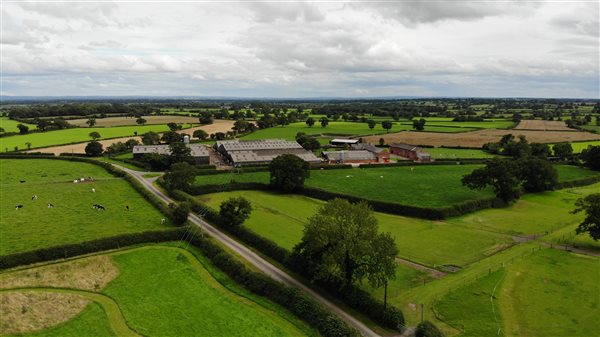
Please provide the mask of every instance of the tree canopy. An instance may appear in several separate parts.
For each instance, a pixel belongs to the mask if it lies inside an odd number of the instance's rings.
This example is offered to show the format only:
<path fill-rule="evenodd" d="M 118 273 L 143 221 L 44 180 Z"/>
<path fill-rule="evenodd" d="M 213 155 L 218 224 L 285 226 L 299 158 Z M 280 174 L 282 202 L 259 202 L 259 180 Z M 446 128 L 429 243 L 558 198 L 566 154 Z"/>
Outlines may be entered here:
<path fill-rule="evenodd" d="M 378 233 L 378 225 L 372 211 L 366 201 L 353 204 L 344 199 L 335 199 L 328 202 L 319 209 L 315 215 L 310 218 L 304 230 L 304 234 L 300 243 L 293 248 L 294 261 L 303 261 L 305 269 L 314 280 L 326 280 L 345 286 L 349 286 L 366 278 L 372 286 L 379 287 L 385 284 L 387 280 L 395 277 L 395 258 L 398 252 L 395 242 L 389 233 Z"/>
<path fill-rule="evenodd" d="M 309 169 L 309 163 L 294 155 L 290 154 L 285 154 L 277 157 L 269 164 L 270 180 L 271 185 L 279 189 L 289 192 L 303 186 L 305 179 L 309 177 L 310 174 Z"/>
<path fill-rule="evenodd" d="M 85 150 L 84 150 L 87 156 L 94 157 L 100 156 L 103 152 L 103 145 L 97 141 L 93 140 L 86 145 Z"/>
<path fill-rule="evenodd" d="M 518 169 L 515 161 L 504 160 L 495 158 L 488 161 L 484 167 L 476 169 L 470 174 L 463 176 L 462 180 L 462 184 L 472 189 L 477 189 L 481 190 L 491 184 L 497 197 L 507 203 L 516 199 L 520 196 L 519 181 L 517 174 Z"/>
<path fill-rule="evenodd" d="M 187 162 L 180 162 L 172 164 L 169 171 L 163 177 L 165 185 L 170 189 L 174 189 L 185 190 L 193 183 L 196 175 L 195 168 Z"/>
<path fill-rule="evenodd" d="M 578 227 L 576 230 L 576 234 L 587 233 L 596 241 L 600 239 L 600 193 L 589 195 L 583 198 L 578 199 L 575 204 L 577 208 L 571 212 L 574 213 L 584 212 L 586 216 L 582 223 Z"/>
<path fill-rule="evenodd" d="M 219 212 L 220 218 L 223 224 L 234 227 L 242 225 L 249 217 L 252 211 L 252 207 L 250 202 L 246 199 L 242 197 L 234 197 L 227 200 L 221 203 Z"/>

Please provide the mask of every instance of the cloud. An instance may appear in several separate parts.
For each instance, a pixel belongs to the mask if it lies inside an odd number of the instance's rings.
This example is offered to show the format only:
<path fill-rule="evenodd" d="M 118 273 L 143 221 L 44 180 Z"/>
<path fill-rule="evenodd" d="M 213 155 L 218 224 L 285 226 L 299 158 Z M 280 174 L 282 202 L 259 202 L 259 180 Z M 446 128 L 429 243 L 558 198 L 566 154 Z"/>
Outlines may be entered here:
<path fill-rule="evenodd" d="M 549 96 L 569 95 L 598 97 L 599 56 L 598 47 L 598 5 L 577 3 L 496 4 L 452 1 L 444 2 L 363 3 L 359 4 L 301 2 L 287 3 L 241 3 L 232 8 L 231 3 L 130 3 L 25 4 L 7 3 L 2 7 L 4 91 L 18 94 L 73 95 L 205 95 L 228 96 L 388 96 L 392 95 L 531 96 L 543 94 Z"/>

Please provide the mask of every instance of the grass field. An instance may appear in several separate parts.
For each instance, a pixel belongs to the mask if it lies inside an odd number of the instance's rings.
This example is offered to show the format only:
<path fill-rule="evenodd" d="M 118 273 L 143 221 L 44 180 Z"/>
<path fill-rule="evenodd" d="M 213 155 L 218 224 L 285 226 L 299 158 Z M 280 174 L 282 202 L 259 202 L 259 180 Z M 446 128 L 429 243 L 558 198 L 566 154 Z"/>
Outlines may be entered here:
<path fill-rule="evenodd" d="M 572 142 L 571 144 L 574 153 L 580 153 L 589 146 L 600 146 L 600 141 L 590 141 L 586 142 Z M 551 147 L 554 144 L 550 144 Z"/>
<path fill-rule="evenodd" d="M 241 138 L 246 140 L 257 139 L 262 139 L 277 138 L 293 140 L 298 132 L 303 132 L 310 135 L 321 134 L 325 134 L 351 136 L 364 135 L 385 134 L 386 130 L 379 124 L 373 129 L 369 129 L 367 123 L 345 122 L 330 122 L 328 126 L 323 129 L 318 122 L 312 127 L 307 126 L 304 122 L 298 122 L 282 127 L 275 127 L 259 130 Z M 470 131 L 474 129 L 470 128 L 443 127 L 433 126 L 429 127 L 426 124 L 425 131 L 438 132 L 445 132 L 452 133 Z M 395 123 L 389 132 L 396 132 L 406 130 L 412 130 L 412 124 L 410 125 Z"/>
<path fill-rule="evenodd" d="M 19 130 L 17 127 L 18 124 L 23 124 L 29 127 L 29 130 L 33 130 L 37 128 L 37 126 L 33 124 L 22 123 L 14 120 L 12 120 L 7 117 L 0 117 L 0 127 L 4 129 L 6 133 L 7 132 L 19 132 Z"/>
<path fill-rule="evenodd" d="M 16 146 L 20 150 L 28 149 L 26 142 L 31 143 L 31 149 L 36 148 L 80 142 L 86 142 L 91 140 L 88 134 L 94 131 L 100 133 L 102 139 L 131 136 L 136 132 L 140 135 L 150 131 L 159 132 L 169 131 L 167 125 L 146 125 L 144 126 L 131 126 L 104 128 L 100 127 L 88 128 L 75 128 L 39 133 L 32 133 L 24 135 L 18 135 L 0 138 L 0 149 L 2 152 L 7 151 L 13 151 Z"/>
<path fill-rule="evenodd" d="M 490 190 L 475 191 L 463 186 L 460 181 L 462 176 L 473 171 L 479 165 L 460 165 L 428 166 L 424 165 L 411 167 L 390 167 L 343 170 L 312 170 L 310 178 L 305 182 L 306 186 L 319 188 L 325 190 L 369 199 L 423 207 L 444 207 L 457 203 L 494 196 Z M 269 172 L 256 172 L 237 174 L 232 173 L 197 177 L 196 184 L 226 184 L 233 180 L 237 182 L 256 182 L 269 183 Z M 599 174 L 592 171 L 575 167 L 563 166 L 557 166 L 561 180 L 566 181 Z"/>
<path fill-rule="evenodd" d="M 597 320 L 600 315 L 600 289 L 599 274 L 600 258 L 581 256 L 558 250 L 547 249 L 526 258 L 517 260 L 514 264 L 508 266 L 508 271 L 499 293 L 499 300 L 501 315 L 503 319 L 505 335 L 510 336 L 554 336 L 561 337 L 584 336 L 593 336 L 598 334 Z"/>
<path fill-rule="evenodd" d="M 475 159 L 484 158 L 492 158 L 497 156 L 486 152 L 482 150 L 472 149 L 463 149 L 443 148 L 440 147 L 436 148 L 426 148 L 425 151 L 432 155 L 433 159 L 466 159 L 477 158 Z"/>
<path fill-rule="evenodd" d="M 74 243 L 109 236 L 154 229 L 168 228 L 159 223 L 164 216 L 143 198 L 123 178 L 116 178 L 100 167 L 90 164 L 55 160 L 33 159 L 0 159 L 0 180 L 2 204 L 0 210 L 0 236 L 2 240 L 0 247 L 0 255 L 37 249 L 60 244 Z M 96 182 L 75 184 L 71 181 L 81 177 L 93 177 Z M 91 208 L 92 204 L 100 204 L 106 207 L 106 211 L 97 211 Z M 17 204 L 25 205 L 22 209 L 14 210 Z M 47 203 L 53 203 L 55 208 L 47 209 Z M 32 202 L 32 195 L 37 195 L 39 199 Z M 125 205 L 130 206 L 130 211 L 125 211 Z M 91 188 L 95 188 L 96 192 L 92 193 Z"/>
<path fill-rule="evenodd" d="M 135 334 L 146 336 L 191 336 L 200 334 L 204 336 L 317 336 L 314 331 L 287 311 L 273 303 L 246 290 L 223 274 L 193 248 L 189 250 L 181 249 L 175 244 L 146 246 L 132 249 L 118 251 L 101 256 L 108 256 L 118 268 L 119 274 L 106 288 L 85 292 L 92 297 L 108 299 L 118 307 L 110 309 L 102 303 L 104 311 L 108 309 L 127 324 L 126 329 Z M 115 334 L 114 321 L 107 317 L 97 305 L 90 305 L 78 316 L 64 325 L 35 334 L 31 336 L 102 336 L 123 335 L 123 331 Z M 59 291 L 81 293 L 77 288 L 63 286 Z M 68 269 L 69 262 L 65 262 L 56 270 L 60 273 Z M 31 269 L 38 272 L 43 267 Z M 107 326 L 107 320 L 113 329 Z M 45 289 L 33 287 L 28 289 Z M 2 276 L 10 276 L 9 272 Z M 45 287 L 53 287 L 51 283 Z"/>
<path fill-rule="evenodd" d="M 461 331 L 460 337 L 502 336 L 506 335 L 502 331 L 502 323 L 497 299 L 500 291 L 498 287 L 504 279 L 506 272 L 503 268 L 474 282 L 464 286 L 446 295 L 434 303 L 434 306 L 439 315 L 441 320 Z"/>
<path fill-rule="evenodd" d="M 399 256 L 408 259 L 430 266 L 449 265 L 456 265 L 461 266 L 480 259 L 504 248 L 512 242 L 510 237 L 476 229 L 451 226 L 445 223 L 379 213 L 376 213 L 380 231 L 390 232 L 395 239 L 399 249 Z M 300 241 L 308 217 L 312 216 L 324 202 L 302 196 L 259 191 L 234 191 L 198 196 L 199 200 L 218 210 L 220 203 L 231 197 L 242 196 L 251 201 L 254 209 L 245 226 L 258 234 L 275 242 L 279 245 L 289 250 Z"/>

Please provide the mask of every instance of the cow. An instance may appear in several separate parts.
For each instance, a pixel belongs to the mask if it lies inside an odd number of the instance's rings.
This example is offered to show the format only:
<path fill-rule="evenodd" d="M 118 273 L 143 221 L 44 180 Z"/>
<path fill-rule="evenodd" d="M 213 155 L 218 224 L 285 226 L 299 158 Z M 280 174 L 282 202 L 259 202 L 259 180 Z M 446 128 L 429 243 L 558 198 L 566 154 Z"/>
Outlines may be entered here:
<path fill-rule="evenodd" d="M 54 208 L 54 205 L 52 203 L 48 203 L 47 205 L 48 209 Z"/>
<path fill-rule="evenodd" d="M 166 219 L 164 218 L 161 219 L 161 224 L 165 224 L 166 223 Z"/>
<path fill-rule="evenodd" d="M 97 206 L 96 204 L 96 209 L 99 210 L 106 210 L 104 206 L 98 204 Z"/>
<path fill-rule="evenodd" d="M 37 195 L 33 195 L 31 198 L 32 202 L 33 201 L 38 199 L 38 196 Z"/>
<path fill-rule="evenodd" d="M 128 205 L 126 205 L 125 208 L 128 212 L 130 210 Z"/>
<path fill-rule="evenodd" d="M 19 204 L 15 206 L 15 210 L 19 210 L 19 209 L 23 208 L 23 205 L 21 204 Z"/>
<path fill-rule="evenodd" d="M 96 192 L 95 188 L 93 188 L 91 189 L 92 193 L 95 193 Z"/>
<path fill-rule="evenodd" d="M 27 181 L 23 180 L 20 180 L 20 183 L 25 183 Z"/>
<path fill-rule="evenodd" d="M 72 183 L 76 183 L 80 182 L 76 179 L 72 181 L 74 182 Z"/>

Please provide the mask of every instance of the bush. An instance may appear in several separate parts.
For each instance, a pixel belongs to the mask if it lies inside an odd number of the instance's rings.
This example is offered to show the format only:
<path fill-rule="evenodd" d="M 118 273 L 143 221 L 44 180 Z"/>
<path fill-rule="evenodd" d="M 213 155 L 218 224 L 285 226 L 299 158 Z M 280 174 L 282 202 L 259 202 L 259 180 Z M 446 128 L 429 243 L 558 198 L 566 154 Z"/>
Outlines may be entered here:
<path fill-rule="evenodd" d="M 425 321 L 418 324 L 415 332 L 415 336 L 418 337 L 444 337 L 443 333 L 432 323 L 428 321 Z"/>
<path fill-rule="evenodd" d="M 152 243 L 178 240 L 182 237 L 186 230 L 185 228 L 173 228 L 167 230 L 139 232 L 104 238 L 73 244 L 69 244 L 40 249 L 19 253 L 0 256 L 0 270 L 36 263 L 68 258 L 80 255 L 92 253 L 100 251 L 114 249 L 144 243 Z"/>
<path fill-rule="evenodd" d="M 172 203 L 168 205 L 170 206 L 168 207 L 172 209 L 172 218 L 175 224 L 179 226 L 182 225 L 187 222 L 188 218 L 191 208 L 190 204 L 191 203 L 183 201 L 176 205 Z"/>

